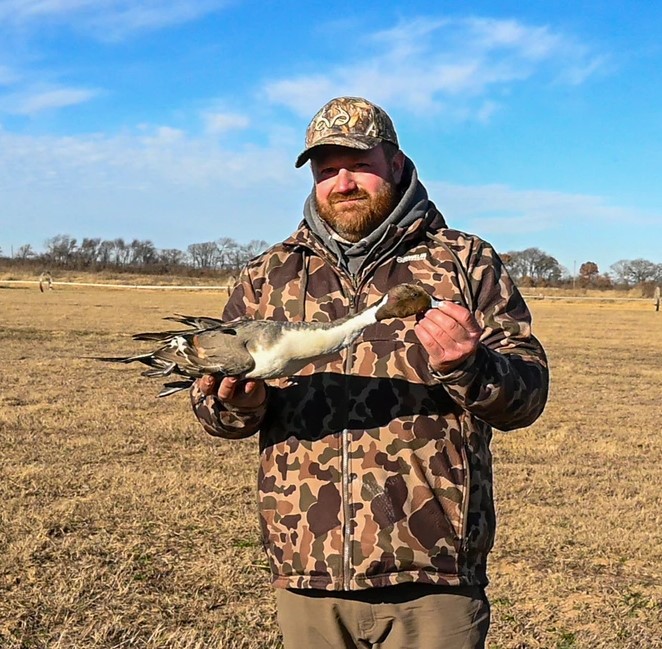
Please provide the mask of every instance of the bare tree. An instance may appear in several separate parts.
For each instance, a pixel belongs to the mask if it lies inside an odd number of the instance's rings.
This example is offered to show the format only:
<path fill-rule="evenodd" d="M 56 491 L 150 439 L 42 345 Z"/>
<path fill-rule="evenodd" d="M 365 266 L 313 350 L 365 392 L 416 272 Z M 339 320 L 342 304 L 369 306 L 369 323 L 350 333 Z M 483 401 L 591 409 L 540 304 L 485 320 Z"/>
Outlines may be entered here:
<path fill-rule="evenodd" d="M 611 266 L 611 270 L 613 271 L 618 282 L 628 285 L 635 285 L 643 283 L 659 281 L 662 277 L 662 264 L 656 264 L 644 259 L 637 259 L 633 260 L 620 260 Z"/>
<path fill-rule="evenodd" d="M 232 268 L 231 258 L 232 260 L 238 247 L 237 243 L 234 239 L 227 237 L 221 237 L 216 242 L 218 253 L 218 264 L 221 269 L 228 269 Z"/>
<path fill-rule="evenodd" d="M 98 251 L 98 260 L 101 265 L 105 267 L 110 264 L 112 258 L 113 252 L 115 245 L 113 241 L 108 240 L 104 240 L 99 244 Z"/>
<path fill-rule="evenodd" d="M 543 282 L 553 283 L 559 281 L 563 275 L 563 268 L 555 258 L 549 255 L 538 248 L 529 248 L 522 251 L 510 251 L 501 258 L 510 260 L 508 262 L 504 262 L 516 281 L 526 281 L 534 283 Z"/>
<path fill-rule="evenodd" d="M 165 249 L 161 250 L 158 254 L 158 261 L 165 265 L 171 266 L 175 266 L 182 265 L 185 260 L 185 254 L 179 249 L 172 248 L 170 249 Z"/>
<path fill-rule="evenodd" d="M 69 264 L 72 260 L 75 254 L 77 246 L 77 240 L 69 235 L 60 234 L 48 239 L 45 243 L 47 257 L 56 264 L 65 265 Z"/>
<path fill-rule="evenodd" d="M 218 257 L 218 248 L 216 242 L 211 241 L 209 242 L 195 243 L 188 246 L 187 251 L 195 268 L 206 269 L 213 268 L 216 264 Z"/>
<path fill-rule="evenodd" d="M 147 266 L 155 262 L 157 258 L 157 253 L 154 244 L 149 240 L 142 240 L 134 239 L 129 246 L 130 252 L 130 265 Z"/>
<path fill-rule="evenodd" d="M 87 267 L 95 265 L 98 259 L 99 249 L 101 242 L 101 238 L 83 238 L 83 239 L 77 251 L 77 256 L 82 266 Z"/>
<path fill-rule="evenodd" d="M 131 252 L 129 247 L 125 242 L 123 238 L 117 238 L 113 241 L 114 251 L 114 261 L 117 266 L 124 266 L 129 263 L 130 257 Z"/>
<path fill-rule="evenodd" d="M 636 284 L 646 282 L 654 281 L 657 274 L 657 267 L 654 263 L 644 259 L 635 259 L 630 262 L 629 269 L 632 281 Z"/>
<path fill-rule="evenodd" d="M 263 240 L 251 240 L 245 247 L 245 252 L 247 256 L 245 263 L 249 261 L 249 260 L 263 252 L 268 246 L 267 242 Z"/>
<path fill-rule="evenodd" d="M 24 244 L 19 247 L 15 254 L 15 258 L 23 260 L 36 257 L 36 254 L 32 248 L 31 244 Z"/>

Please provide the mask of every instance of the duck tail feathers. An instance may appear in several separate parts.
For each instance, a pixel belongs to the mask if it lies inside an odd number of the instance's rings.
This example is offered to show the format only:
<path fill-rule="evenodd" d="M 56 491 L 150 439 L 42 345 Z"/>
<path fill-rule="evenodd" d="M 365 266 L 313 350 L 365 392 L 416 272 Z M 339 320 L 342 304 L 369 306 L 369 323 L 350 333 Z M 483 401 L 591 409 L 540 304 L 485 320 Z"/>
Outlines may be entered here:
<path fill-rule="evenodd" d="M 187 380 L 177 381 L 165 383 L 163 389 L 159 392 L 158 397 L 166 397 L 181 391 L 188 389 L 194 383 L 194 379 Z"/>
<path fill-rule="evenodd" d="M 166 320 L 178 322 L 189 326 L 199 330 L 216 327 L 225 324 L 223 320 L 211 317 L 203 316 L 193 316 L 181 314 L 175 314 L 175 315 L 163 318 Z"/>
<path fill-rule="evenodd" d="M 151 369 L 141 372 L 141 375 L 145 377 L 152 378 L 163 377 L 168 376 L 174 372 L 177 374 L 178 372 L 176 371 L 178 368 L 176 363 L 172 362 L 170 363 L 156 363 L 151 366 L 156 369 Z"/>
<path fill-rule="evenodd" d="M 123 357 L 86 357 L 95 360 L 105 362 L 110 362 L 123 363 L 127 364 L 136 361 L 145 363 L 150 365 L 154 364 L 150 361 L 153 361 L 152 352 L 149 353 L 138 355 Z"/>
<path fill-rule="evenodd" d="M 191 334 L 191 330 L 185 330 L 181 331 L 174 331 L 152 332 L 144 332 L 131 335 L 133 340 L 142 341 L 154 341 L 166 343 L 179 336 L 185 336 Z"/>

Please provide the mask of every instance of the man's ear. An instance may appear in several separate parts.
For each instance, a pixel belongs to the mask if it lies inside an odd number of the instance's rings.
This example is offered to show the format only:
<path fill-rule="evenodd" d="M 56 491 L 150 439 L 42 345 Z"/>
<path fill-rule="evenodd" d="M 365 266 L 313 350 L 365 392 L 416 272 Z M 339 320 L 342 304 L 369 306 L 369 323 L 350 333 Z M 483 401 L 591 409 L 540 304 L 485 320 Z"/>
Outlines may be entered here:
<path fill-rule="evenodd" d="M 399 184 L 402 178 L 404 168 L 405 158 L 404 154 L 400 149 L 393 157 L 391 164 L 393 176 L 396 184 Z"/>

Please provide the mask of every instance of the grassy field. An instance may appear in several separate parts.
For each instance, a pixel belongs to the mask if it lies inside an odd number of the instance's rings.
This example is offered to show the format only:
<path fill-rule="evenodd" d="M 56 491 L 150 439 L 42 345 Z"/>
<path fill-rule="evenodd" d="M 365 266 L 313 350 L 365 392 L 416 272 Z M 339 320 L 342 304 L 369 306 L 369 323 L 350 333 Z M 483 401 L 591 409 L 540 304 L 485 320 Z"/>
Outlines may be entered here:
<path fill-rule="evenodd" d="M 258 537 L 254 489 L 257 456 L 255 440 L 229 442 L 208 437 L 195 422 L 184 394 L 157 401 L 159 382 L 140 378 L 136 367 L 107 366 L 81 358 L 90 355 L 123 353 L 136 349 L 128 334 L 161 326 L 160 318 L 173 312 L 220 314 L 223 292 L 143 291 L 62 287 L 42 295 L 34 286 L 0 285 L 0 344 L 3 350 L 0 377 L 0 646 L 4 648 L 270 648 L 279 646 L 271 589 Z M 662 317 L 649 303 L 531 301 L 534 329 L 546 345 L 552 364 L 553 384 L 550 402 L 544 415 L 532 428 L 494 436 L 495 472 L 499 529 L 490 569 L 493 616 L 490 649 L 636 649 L 662 647 Z"/>

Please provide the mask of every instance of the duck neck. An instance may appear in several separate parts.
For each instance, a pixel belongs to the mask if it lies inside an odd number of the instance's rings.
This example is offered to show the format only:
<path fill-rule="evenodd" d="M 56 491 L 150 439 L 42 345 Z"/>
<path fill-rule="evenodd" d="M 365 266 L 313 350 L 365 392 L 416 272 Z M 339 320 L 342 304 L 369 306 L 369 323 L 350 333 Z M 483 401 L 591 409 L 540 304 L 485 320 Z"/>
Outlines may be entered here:
<path fill-rule="evenodd" d="M 292 346 L 290 354 L 292 358 L 306 358 L 320 354 L 336 352 L 352 344 L 366 327 L 377 322 L 376 313 L 383 302 L 379 303 L 358 313 L 330 323 L 321 323 L 317 326 L 304 329 L 300 335 L 295 333 L 296 344 Z"/>
<path fill-rule="evenodd" d="M 350 316 L 338 324 L 339 328 L 346 332 L 347 336 L 351 337 L 350 342 L 353 342 L 366 327 L 378 321 L 377 314 L 382 305 L 382 300 L 379 303 L 363 310 L 357 314 Z"/>

